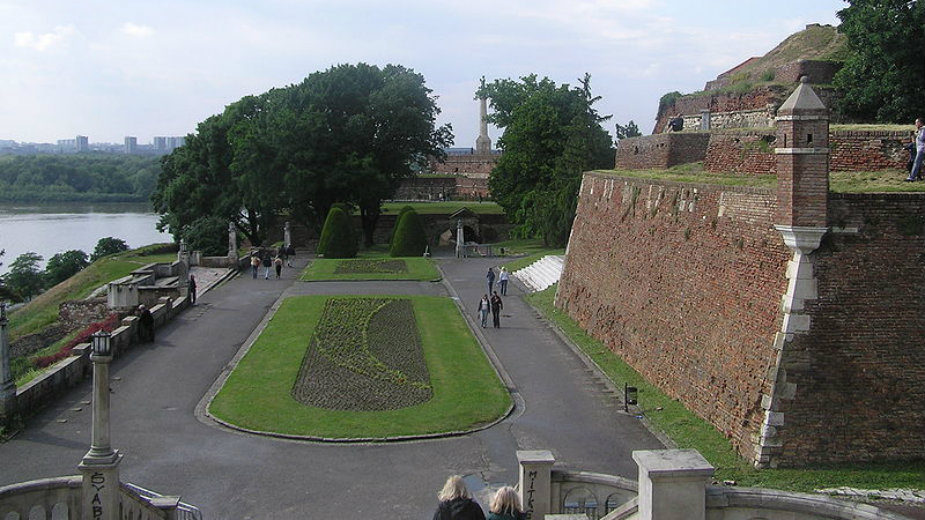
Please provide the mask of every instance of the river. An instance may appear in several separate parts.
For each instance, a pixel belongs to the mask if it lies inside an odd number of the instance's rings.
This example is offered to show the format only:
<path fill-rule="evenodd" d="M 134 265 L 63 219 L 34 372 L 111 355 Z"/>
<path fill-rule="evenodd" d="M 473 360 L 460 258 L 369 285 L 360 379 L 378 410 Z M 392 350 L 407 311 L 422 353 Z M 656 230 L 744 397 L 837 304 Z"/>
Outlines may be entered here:
<path fill-rule="evenodd" d="M 1 258 L 0 274 L 7 272 L 11 263 L 20 255 L 27 252 L 34 252 L 44 257 L 39 269 L 44 269 L 46 261 L 54 255 L 69 250 L 82 250 L 90 256 L 100 238 L 113 237 L 125 241 L 131 249 L 150 244 L 173 241 L 169 234 L 160 232 L 155 228 L 158 218 L 148 204 L 114 203 L 78 203 L 24 204 L 0 204 L 0 250 L 6 250 Z"/>

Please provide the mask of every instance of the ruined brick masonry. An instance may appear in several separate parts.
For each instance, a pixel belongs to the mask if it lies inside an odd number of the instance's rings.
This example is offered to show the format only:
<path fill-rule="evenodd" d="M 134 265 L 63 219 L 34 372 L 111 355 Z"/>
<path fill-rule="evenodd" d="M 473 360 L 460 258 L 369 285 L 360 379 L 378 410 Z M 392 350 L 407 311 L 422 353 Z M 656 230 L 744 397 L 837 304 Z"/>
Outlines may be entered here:
<path fill-rule="evenodd" d="M 779 366 L 774 341 L 782 320 L 781 297 L 787 292 L 787 264 L 791 254 L 774 226 L 778 200 L 773 190 L 640 180 L 588 172 L 584 177 L 566 265 L 556 298 L 558 306 L 656 385 L 727 435 L 743 456 L 752 459 L 763 420 L 762 395 L 769 395 L 779 370 L 793 391 L 775 410 L 784 419 L 777 425 L 775 466 L 795 466 L 811 462 L 904 459 L 925 457 L 925 341 L 925 194 L 829 194 L 828 233 L 813 258 L 819 297 L 806 303 L 811 329 L 793 340 L 782 353 Z"/>

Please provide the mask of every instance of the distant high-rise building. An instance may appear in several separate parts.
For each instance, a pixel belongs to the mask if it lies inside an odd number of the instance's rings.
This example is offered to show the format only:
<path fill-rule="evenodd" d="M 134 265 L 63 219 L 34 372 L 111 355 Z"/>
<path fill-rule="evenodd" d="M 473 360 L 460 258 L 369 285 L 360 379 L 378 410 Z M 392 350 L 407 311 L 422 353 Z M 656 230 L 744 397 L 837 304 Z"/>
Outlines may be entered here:
<path fill-rule="evenodd" d="M 76 146 L 76 150 L 78 153 L 89 152 L 90 148 L 89 145 L 89 141 L 87 136 L 78 135 L 75 140 Z"/>
<path fill-rule="evenodd" d="M 168 151 L 167 148 L 167 138 L 163 136 L 156 136 L 153 138 L 154 148 L 155 152 L 164 152 Z"/>
<path fill-rule="evenodd" d="M 169 152 L 185 144 L 185 136 L 171 136 L 167 138 L 167 146 Z"/>
<path fill-rule="evenodd" d="M 77 148 L 77 144 L 75 139 L 62 139 L 57 141 L 58 152 L 71 153 L 76 152 Z"/>
<path fill-rule="evenodd" d="M 137 153 L 137 138 L 133 136 L 126 136 L 124 139 L 124 152 L 127 154 L 133 154 Z"/>

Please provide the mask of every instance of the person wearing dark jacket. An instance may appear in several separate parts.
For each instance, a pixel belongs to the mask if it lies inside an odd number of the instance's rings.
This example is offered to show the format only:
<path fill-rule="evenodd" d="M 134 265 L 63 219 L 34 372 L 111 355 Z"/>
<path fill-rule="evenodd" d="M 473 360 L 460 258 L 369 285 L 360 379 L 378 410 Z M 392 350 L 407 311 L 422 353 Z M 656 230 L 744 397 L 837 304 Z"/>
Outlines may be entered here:
<path fill-rule="evenodd" d="M 462 478 L 458 475 L 452 475 L 447 480 L 443 488 L 438 495 L 439 504 L 432 520 L 485 520 L 484 514 L 480 506 L 472 498 Z"/>

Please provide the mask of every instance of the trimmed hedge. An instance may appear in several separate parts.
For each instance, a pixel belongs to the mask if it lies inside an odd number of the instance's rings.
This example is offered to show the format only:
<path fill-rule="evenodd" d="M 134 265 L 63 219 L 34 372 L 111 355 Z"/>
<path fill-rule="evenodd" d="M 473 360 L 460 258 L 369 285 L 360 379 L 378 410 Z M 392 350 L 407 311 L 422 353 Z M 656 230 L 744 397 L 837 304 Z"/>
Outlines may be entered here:
<path fill-rule="evenodd" d="M 323 228 L 316 252 L 326 258 L 352 258 L 356 256 L 358 249 L 357 242 L 350 216 L 339 207 L 335 206 L 329 212 Z"/>
<path fill-rule="evenodd" d="M 393 227 L 389 234 L 388 243 L 391 248 L 397 228 L 403 216 L 409 211 L 414 211 L 413 207 L 409 205 L 404 205 L 400 210 L 395 219 Z"/>
<path fill-rule="evenodd" d="M 390 257 L 422 256 L 427 246 L 427 238 L 423 223 L 417 212 L 412 209 L 405 212 L 401 217 L 396 226 L 394 235 L 390 249 Z"/>

